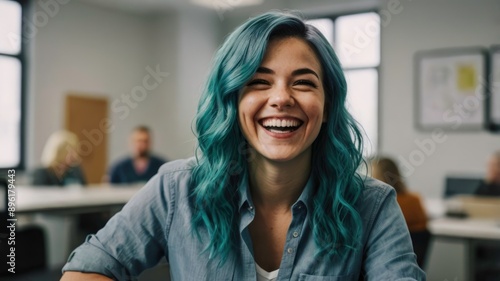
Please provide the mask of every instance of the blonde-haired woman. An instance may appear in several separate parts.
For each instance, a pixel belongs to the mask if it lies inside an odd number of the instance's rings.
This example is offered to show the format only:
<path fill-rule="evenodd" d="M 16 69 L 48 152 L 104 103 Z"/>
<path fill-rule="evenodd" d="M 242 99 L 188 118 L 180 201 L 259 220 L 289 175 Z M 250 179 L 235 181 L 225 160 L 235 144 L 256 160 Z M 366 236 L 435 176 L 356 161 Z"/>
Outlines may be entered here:
<path fill-rule="evenodd" d="M 374 158 L 371 162 L 372 177 L 384 182 L 394 187 L 397 194 L 397 201 L 401 209 L 411 235 L 414 250 L 417 256 L 417 262 L 422 268 L 430 234 L 427 232 L 427 216 L 419 195 L 416 193 L 410 191 L 403 180 L 398 167 L 396 163 L 389 158 L 384 157 Z"/>
<path fill-rule="evenodd" d="M 54 185 L 63 186 L 73 184 L 79 184 L 84 185 L 86 182 L 84 175 L 79 165 L 80 159 L 77 152 L 78 138 L 76 135 L 68 131 L 62 130 L 54 133 L 50 136 L 44 148 L 41 159 L 42 166 L 34 171 L 33 176 L 33 185 Z"/>

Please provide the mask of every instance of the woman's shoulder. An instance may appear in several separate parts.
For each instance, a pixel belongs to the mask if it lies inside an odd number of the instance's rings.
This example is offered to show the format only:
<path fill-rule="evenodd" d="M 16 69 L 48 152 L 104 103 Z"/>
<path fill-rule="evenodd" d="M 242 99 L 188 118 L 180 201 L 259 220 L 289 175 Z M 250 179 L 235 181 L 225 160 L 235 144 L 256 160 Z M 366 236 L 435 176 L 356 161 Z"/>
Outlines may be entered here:
<path fill-rule="evenodd" d="M 49 172 L 49 168 L 45 167 L 39 167 L 35 168 L 32 172 L 32 174 L 38 175 L 39 174 L 45 174 Z"/>
<path fill-rule="evenodd" d="M 363 189 L 359 200 L 357 205 L 359 213 L 363 217 L 370 217 L 377 214 L 382 208 L 387 200 L 394 200 L 395 202 L 396 193 L 393 187 L 381 181 L 374 179 L 370 177 L 363 178 Z"/>
<path fill-rule="evenodd" d="M 52 179 L 52 174 L 50 169 L 46 167 L 37 167 L 31 172 L 32 184 L 37 185 L 48 185 L 52 184 L 51 177 Z"/>
<path fill-rule="evenodd" d="M 188 172 L 190 175 L 190 172 L 194 169 L 197 164 L 196 158 L 194 157 L 190 157 L 192 158 L 173 160 L 168 162 L 164 164 L 159 168 L 158 173 L 160 176 L 163 175 L 172 174 L 183 173 Z"/>
<path fill-rule="evenodd" d="M 369 177 L 365 177 L 363 183 L 364 183 L 363 188 L 363 197 L 364 199 L 375 198 L 384 198 L 388 196 L 391 192 L 395 194 L 395 191 L 393 187 L 379 180 Z"/>
<path fill-rule="evenodd" d="M 191 184 L 191 174 L 193 169 L 196 165 L 196 161 L 193 157 L 188 159 L 184 159 L 176 160 L 163 164 L 159 169 L 156 175 L 151 178 L 137 194 L 138 199 L 139 205 L 148 202 L 152 205 L 163 206 L 158 208 L 164 208 L 169 209 L 176 205 L 176 202 L 184 200 L 189 197 Z"/>
<path fill-rule="evenodd" d="M 183 196 L 187 196 L 191 187 L 191 183 L 192 171 L 196 167 L 197 163 L 196 159 L 193 157 L 191 158 L 174 160 L 166 163 L 162 165 L 159 169 L 157 173 L 151 180 L 152 182 L 159 181 L 161 184 L 162 188 L 166 188 L 175 193 Z"/>

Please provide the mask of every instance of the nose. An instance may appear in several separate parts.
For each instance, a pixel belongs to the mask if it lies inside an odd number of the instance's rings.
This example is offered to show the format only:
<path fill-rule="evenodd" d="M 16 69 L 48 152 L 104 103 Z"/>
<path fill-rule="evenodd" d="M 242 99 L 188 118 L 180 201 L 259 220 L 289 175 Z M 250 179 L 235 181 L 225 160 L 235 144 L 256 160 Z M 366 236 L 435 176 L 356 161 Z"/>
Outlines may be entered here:
<path fill-rule="evenodd" d="M 269 98 L 269 102 L 270 106 L 271 106 L 278 109 L 283 109 L 287 107 L 293 107 L 295 104 L 295 100 L 293 97 L 290 89 L 284 85 L 275 88 L 271 93 Z"/>

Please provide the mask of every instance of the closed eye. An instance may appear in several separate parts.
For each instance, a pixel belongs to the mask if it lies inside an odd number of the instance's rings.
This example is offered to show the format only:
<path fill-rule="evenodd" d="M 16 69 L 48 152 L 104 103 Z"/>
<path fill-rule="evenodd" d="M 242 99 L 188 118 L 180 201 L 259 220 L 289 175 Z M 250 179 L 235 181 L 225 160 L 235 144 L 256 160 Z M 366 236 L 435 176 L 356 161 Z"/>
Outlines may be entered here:
<path fill-rule="evenodd" d="M 248 82 L 246 86 L 263 85 L 269 85 L 271 84 L 267 81 L 263 79 L 255 79 Z"/>
<path fill-rule="evenodd" d="M 298 80 L 293 83 L 294 87 L 296 85 L 303 85 L 315 88 L 319 88 L 318 87 L 314 82 L 309 80 L 301 79 L 302 80 Z"/>

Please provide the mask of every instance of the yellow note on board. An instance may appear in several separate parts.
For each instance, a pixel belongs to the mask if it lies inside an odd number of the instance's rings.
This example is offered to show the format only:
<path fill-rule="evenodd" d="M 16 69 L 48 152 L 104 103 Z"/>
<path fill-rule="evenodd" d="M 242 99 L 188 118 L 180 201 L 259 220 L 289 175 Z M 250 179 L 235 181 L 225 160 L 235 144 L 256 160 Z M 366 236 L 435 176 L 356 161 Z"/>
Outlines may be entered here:
<path fill-rule="evenodd" d="M 459 90 L 466 91 L 474 90 L 476 86 L 477 83 L 476 78 L 476 70 L 474 66 L 472 65 L 468 65 L 462 64 L 464 65 L 458 65 L 457 68 L 457 87 Z"/>

